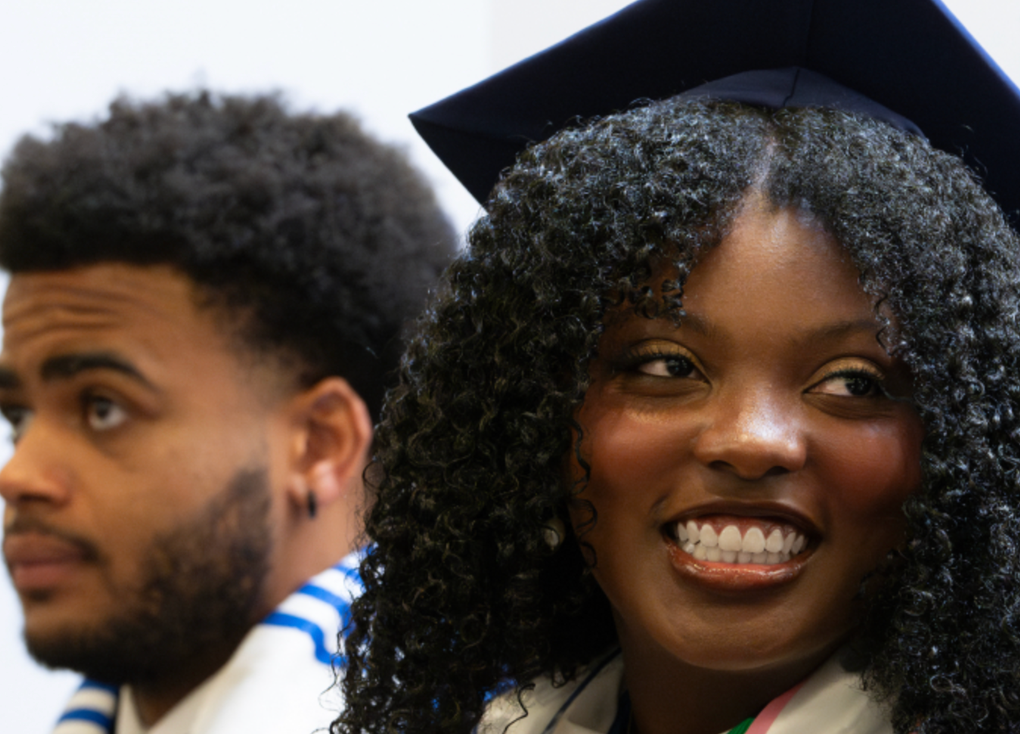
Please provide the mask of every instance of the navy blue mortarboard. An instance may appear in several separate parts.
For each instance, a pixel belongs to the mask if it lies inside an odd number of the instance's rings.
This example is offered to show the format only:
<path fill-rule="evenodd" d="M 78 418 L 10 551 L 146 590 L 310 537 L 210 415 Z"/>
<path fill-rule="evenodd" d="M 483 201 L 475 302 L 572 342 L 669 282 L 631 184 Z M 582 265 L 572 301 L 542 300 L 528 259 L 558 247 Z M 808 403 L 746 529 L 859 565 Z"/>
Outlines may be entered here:
<path fill-rule="evenodd" d="M 614 15 L 476 85 L 410 115 L 417 131 L 477 200 L 484 203 L 499 175 L 529 143 L 543 139 L 577 121 L 626 109 L 639 99 L 665 99 L 683 92 L 773 107 L 836 107 L 873 116 L 926 137 L 936 147 L 963 157 L 1009 216 L 1020 212 L 1020 92 L 938 0 L 638 0 Z"/>

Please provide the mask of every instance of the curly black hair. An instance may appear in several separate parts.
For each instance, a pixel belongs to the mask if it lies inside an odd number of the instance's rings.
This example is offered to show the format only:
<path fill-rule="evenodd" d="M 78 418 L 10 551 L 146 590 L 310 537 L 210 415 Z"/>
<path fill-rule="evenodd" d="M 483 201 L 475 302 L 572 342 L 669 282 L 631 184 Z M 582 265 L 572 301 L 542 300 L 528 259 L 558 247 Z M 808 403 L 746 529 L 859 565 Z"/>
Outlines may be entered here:
<path fill-rule="evenodd" d="M 109 261 L 140 265 L 163 264 L 175 267 L 199 284 L 203 299 L 243 318 L 235 320 L 244 344 L 259 353 L 285 354 L 301 384 L 308 387 L 329 374 L 346 377 L 377 418 L 387 380 L 398 366 L 403 325 L 420 311 L 428 290 L 455 253 L 457 239 L 428 186 L 399 151 L 369 137 L 350 114 L 290 114 L 277 96 L 214 95 L 200 90 L 143 103 L 120 97 L 110 105 L 107 118 L 91 124 L 57 124 L 51 140 L 23 137 L 4 164 L 0 204 L 0 265 L 11 273 L 58 270 Z"/>
<path fill-rule="evenodd" d="M 468 732 L 478 721 L 488 697 L 544 674 L 564 682 L 617 642 L 608 604 L 574 539 L 553 553 L 543 542 L 541 529 L 578 491 L 562 480 L 576 412 L 583 401 L 607 309 L 627 304 L 649 316 L 679 315 L 681 283 L 705 250 L 719 243 L 749 192 L 758 192 L 773 206 L 809 210 L 844 247 L 861 273 L 860 282 L 896 323 L 884 332 L 885 347 L 909 366 L 915 379 L 913 401 L 927 431 L 922 448 L 923 487 L 904 504 L 909 527 L 906 545 L 872 581 L 857 639 L 866 662 L 864 680 L 875 696 L 891 698 L 897 733 L 1020 731 L 1020 619 L 1020 478 L 1020 325 L 1020 244 L 996 205 L 961 161 L 883 123 L 825 109 L 763 110 L 734 103 L 673 99 L 648 105 L 567 131 L 529 149 L 505 175 L 470 234 L 470 247 L 449 270 L 441 295 L 423 319 L 402 365 L 401 382 L 389 398 L 378 438 L 379 481 L 366 529 L 375 547 L 361 567 L 366 591 L 355 605 L 344 688 L 348 708 L 333 725 L 333 732 Z M 649 287 L 656 262 L 674 262 L 682 277 L 667 294 Z"/>

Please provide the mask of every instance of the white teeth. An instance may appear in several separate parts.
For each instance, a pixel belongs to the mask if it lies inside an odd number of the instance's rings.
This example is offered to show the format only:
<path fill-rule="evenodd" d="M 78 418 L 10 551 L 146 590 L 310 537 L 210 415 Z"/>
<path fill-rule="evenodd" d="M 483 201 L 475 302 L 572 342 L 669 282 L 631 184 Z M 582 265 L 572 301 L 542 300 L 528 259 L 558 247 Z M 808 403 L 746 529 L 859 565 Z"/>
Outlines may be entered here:
<path fill-rule="evenodd" d="M 688 534 L 689 540 L 694 543 L 699 542 L 699 530 L 697 525 L 694 520 L 690 520 L 686 525 L 686 529 Z"/>
<path fill-rule="evenodd" d="M 808 545 L 805 536 L 788 528 L 785 533 L 781 528 L 773 527 L 767 538 L 760 526 L 752 526 L 741 536 L 740 528 L 734 524 L 727 525 L 719 532 L 713 525 L 706 523 L 699 527 L 693 519 L 684 524 L 678 523 L 675 530 L 678 544 L 682 550 L 700 560 L 714 562 L 767 565 L 786 563 L 794 556 L 800 553 Z"/>
<path fill-rule="evenodd" d="M 752 554 L 762 552 L 765 548 L 765 537 L 763 531 L 757 527 L 751 527 L 745 534 L 742 543 L 742 550 Z"/>
<path fill-rule="evenodd" d="M 797 535 L 796 533 L 790 533 L 785 536 L 783 544 L 782 553 L 790 554 L 792 549 L 793 544 Z"/>
<path fill-rule="evenodd" d="M 722 551 L 733 552 L 742 550 L 742 541 L 739 529 L 734 525 L 727 525 L 718 536 L 718 543 L 719 547 Z"/>

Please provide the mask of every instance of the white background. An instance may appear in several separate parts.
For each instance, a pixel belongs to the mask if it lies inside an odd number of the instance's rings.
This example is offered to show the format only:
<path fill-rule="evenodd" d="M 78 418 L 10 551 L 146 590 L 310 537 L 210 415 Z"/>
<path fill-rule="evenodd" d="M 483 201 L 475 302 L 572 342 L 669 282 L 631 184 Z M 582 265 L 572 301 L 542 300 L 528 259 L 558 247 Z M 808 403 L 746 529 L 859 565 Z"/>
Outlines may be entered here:
<path fill-rule="evenodd" d="M 478 213 L 477 205 L 416 137 L 406 115 L 560 39 L 626 4 L 626 0 L 291 0 L 286 3 L 263 0 L 90 0 L 1 0 L 0 21 L 0 150 L 4 155 L 22 132 L 46 133 L 46 122 L 92 118 L 119 92 L 149 98 L 163 91 L 200 87 L 235 92 L 282 90 L 296 108 L 326 111 L 342 108 L 357 112 L 368 128 L 385 140 L 401 144 L 432 179 L 458 230 L 463 232 Z M 73 674 L 43 671 L 24 654 L 20 640 L 21 616 L 8 580 L 0 577 L 0 734 L 44 734 L 49 731 L 77 678 Z M 1020 80 L 1020 47 L 1014 42 L 1020 27 L 1020 3 L 1015 0 L 947 0 L 947 4 L 1013 79 Z M 1 447 L 0 462 L 7 456 L 7 446 Z"/>

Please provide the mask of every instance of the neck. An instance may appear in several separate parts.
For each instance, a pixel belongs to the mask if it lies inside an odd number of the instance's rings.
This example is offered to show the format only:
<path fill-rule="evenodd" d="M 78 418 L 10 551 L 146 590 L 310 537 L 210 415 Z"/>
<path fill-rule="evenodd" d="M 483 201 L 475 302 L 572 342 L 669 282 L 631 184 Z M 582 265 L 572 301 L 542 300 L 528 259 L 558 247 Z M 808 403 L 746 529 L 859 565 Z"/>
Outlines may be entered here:
<path fill-rule="evenodd" d="M 811 656 L 796 665 L 775 669 L 744 671 L 708 670 L 687 665 L 671 659 L 654 660 L 645 655 L 628 655 L 624 646 L 625 685 L 630 693 L 632 709 L 632 734 L 720 734 L 755 716 L 771 701 L 803 680 L 829 656 L 830 651 Z"/>
<path fill-rule="evenodd" d="M 308 516 L 307 509 L 303 506 L 291 510 L 286 538 L 281 544 L 269 595 L 273 608 L 314 575 L 333 565 L 356 548 L 361 534 L 359 512 L 362 495 L 359 480 L 340 497 L 329 504 L 320 505 L 314 518 Z"/>
<path fill-rule="evenodd" d="M 190 660 L 184 669 L 169 671 L 158 679 L 130 685 L 139 719 L 147 729 L 156 723 L 189 694 L 219 670 L 227 662 L 240 640 L 228 642 L 214 649 L 206 650 L 199 658 Z"/>

